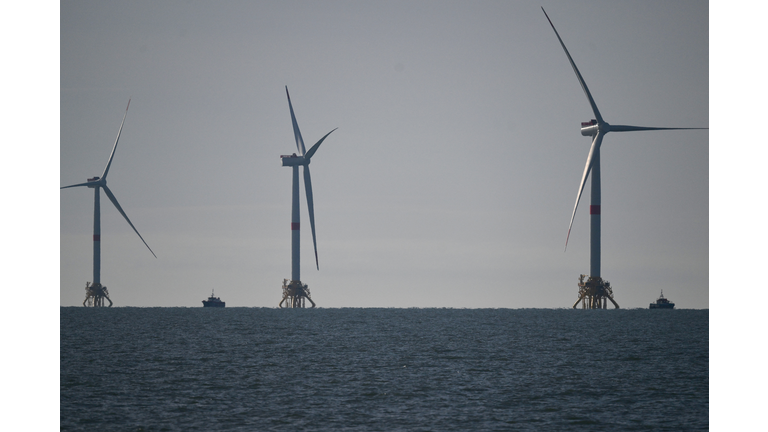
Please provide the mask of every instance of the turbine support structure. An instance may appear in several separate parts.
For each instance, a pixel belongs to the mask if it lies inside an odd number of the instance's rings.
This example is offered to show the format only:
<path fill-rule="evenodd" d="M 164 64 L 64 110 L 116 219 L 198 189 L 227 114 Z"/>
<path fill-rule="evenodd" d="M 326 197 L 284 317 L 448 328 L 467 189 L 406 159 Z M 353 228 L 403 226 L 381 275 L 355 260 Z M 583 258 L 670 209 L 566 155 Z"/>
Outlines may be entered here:
<path fill-rule="evenodd" d="M 308 286 L 297 280 L 291 280 L 290 282 L 286 279 L 283 280 L 283 296 L 281 301 L 278 306 L 282 309 L 285 302 L 287 308 L 304 308 L 306 299 L 310 302 L 313 309 L 317 305 L 312 301 L 310 292 Z"/>
<path fill-rule="evenodd" d="M 86 293 L 86 297 L 83 303 L 83 306 L 88 307 L 104 307 L 104 300 L 106 299 L 109 303 L 108 307 L 112 307 L 113 303 L 109 297 L 109 294 L 106 286 L 102 286 L 100 283 L 96 283 L 92 284 L 90 282 L 86 282 L 86 286 L 85 289 Z"/>
<path fill-rule="evenodd" d="M 573 304 L 573 309 L 577 308 L 580 301 L 582 305 L 582 309 L 607 309 L 607 301 L 609 300 L 614 305 L 615 309 L 619 309 L 619 306 L 614 299 L 612 289 L 610 283 L 598 276 L 589 276 L 582 274 L 579 278 L 579 299 Z M 585 283 L 585 278 L 588 278 Z"/>
<path fill-rule="evenodd" d="M 594 152 L 592 161 L 591 180 L 590 221 L 590 275 L 596 278 L 600 278 L 601 272 L 601 186 L 600 163 L 600 149 L 598 146 Z"/>
<path fill-rule="evenodd" d="M 93 187 L 95 193 L 94 197 L 94 201 L 93 248 L 93 285 L 97 285 L 100 286 L 100 236 L 101 232 L 100 225 L 100 189 L 97 185 Z"/>

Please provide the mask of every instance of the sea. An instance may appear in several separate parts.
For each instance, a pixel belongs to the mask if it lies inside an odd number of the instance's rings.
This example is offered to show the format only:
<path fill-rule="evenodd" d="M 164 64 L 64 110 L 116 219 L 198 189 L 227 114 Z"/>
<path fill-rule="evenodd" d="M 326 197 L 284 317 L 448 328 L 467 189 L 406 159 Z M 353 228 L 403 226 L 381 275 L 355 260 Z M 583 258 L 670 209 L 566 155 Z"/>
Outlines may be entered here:
<path fill-rule="evenodd" d="M 341 308 L 337 309 L 64 307 L 60 308 L 60 431 L 706 431 L 709 427 L 709 310 L 453 309 Z"/>

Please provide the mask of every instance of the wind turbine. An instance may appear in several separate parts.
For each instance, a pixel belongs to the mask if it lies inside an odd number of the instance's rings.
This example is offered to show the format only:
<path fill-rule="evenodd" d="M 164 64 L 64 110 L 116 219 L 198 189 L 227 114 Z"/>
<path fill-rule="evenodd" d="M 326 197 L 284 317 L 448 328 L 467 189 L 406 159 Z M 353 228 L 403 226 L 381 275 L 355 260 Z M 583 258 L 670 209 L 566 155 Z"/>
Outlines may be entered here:
<path fill-rule="evenodd" d="M 94 220 L 93 243 L 93 282 L 86 282 L 86 298 L 82 304 L 86 307 L 86 303 L 90 306 L 99 307 L 103 306 L 103 299 L 109 300 L 109 308 L 113 304 L 109 297 L 107 287 L 101 285 L 100 278 L 100 189 L 103 189 L 106 195 L 129 224 L 154 256 L 157 257 L 144 240 L 132 223 L 116 199 L 114 195 L 107 186 L 107 176 L 113 159 L 130 103 L 129 99 L 125 114 L 117 135 L 110 157 L 101 177 L 88 178 L 86 183 L 81 183 L 59 188 L 63 189 L 83 186 L 94 189 Z"/>
<path fill-rule="evenodd" d="M 291 166 L 293 171 L 292 194 L 292 216 L 291 220 L 292 240 L 292 269 L 291 282 L 284 278 L 283 285 L 283 297 L 278 306 L 282 308 L 287 299 L 289 308 L 304 307 L 304 299 L 308 299 L 314 308 L 316 306 L 311 298 L 308 286 L 300 281 L 300 225 L 299 196 L 299 166 L 303 166 L 305 190 L 307 198 L 307 203 L 312 234 L 317 268 L 319 270 L 314 219 L 313 198 L 309 165 L 312 157 L 328 135 L 337 129 L 337 127 L 324 136 L 306 152 L 304 143 L 295 117 L 287 87 L 286 90 L 298 154 L 286 155 L 281 155 L 282 166 Z"/>
<path fill-rule="evenodd" d="M 590 219 L 590 273 L 585 283 L 584 278 L 588 275 L 581 275 L 579 285 L 579 297 L 573 307 L 574 309 L 581 300 L 582 307 L 591 309 L 606 308 L 606 299 L 611 301 L 617 309 L 619 305 L 614 301 L 610 283 L 601 278 L 600 234 L 601 222 L 600 149 L 604 136 L 609 132 L 623 132 L 661 130 L 707 129 L 709 128 L 685 128 L 647 127 L 623 125 L 612 125 L 604 121 L 586 84 L 572 58 L 543 7 L 541 8 L 555 33 L 572 67 L 593 111 L 595 118 L 588 122 L 581 122 L 581 135 L 592 137 L 592 142 L 578 191 L 569 226 L 565 247 L 566 249 L 576 211 L 587 179 L 592 173 L 591 188 Z"/>

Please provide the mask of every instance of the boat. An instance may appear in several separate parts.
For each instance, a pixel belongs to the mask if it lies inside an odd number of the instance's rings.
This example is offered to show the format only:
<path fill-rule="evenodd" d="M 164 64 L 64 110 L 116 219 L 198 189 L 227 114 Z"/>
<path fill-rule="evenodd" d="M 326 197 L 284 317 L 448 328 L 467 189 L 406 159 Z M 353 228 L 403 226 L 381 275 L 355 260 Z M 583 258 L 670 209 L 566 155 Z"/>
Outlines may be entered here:
<path fill-rule="evenodd" d="M 207 300 L 203 300 L 202 302 L 204 307 L 218 307 L 222 308 L 225 307 L 225 302 L 221 301 L 219 297 L 214 297 L 214 293 L 212 289 L 212 293 L 211 295 Z"/>
<path fill-rule="evenodd" d="M 663 296 L 663 291 L 662 289 L 660 297 L 657 299 L 655 303 L 650 303 L 650 309 L 674 309 L 675 304 L 671 302 Z"/>

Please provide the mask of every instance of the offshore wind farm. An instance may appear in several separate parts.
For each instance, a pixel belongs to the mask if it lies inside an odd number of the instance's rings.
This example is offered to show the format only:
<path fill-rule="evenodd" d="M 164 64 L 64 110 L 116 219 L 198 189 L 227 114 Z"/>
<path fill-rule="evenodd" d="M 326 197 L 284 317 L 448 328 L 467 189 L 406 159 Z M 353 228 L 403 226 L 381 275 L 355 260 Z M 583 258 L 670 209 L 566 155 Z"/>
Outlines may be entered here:
<path fill-rule="evenodd" d="M 627 2 L 604 0 L 443 1 L 201 2 L 105 2 L 81 0 L 47 5 L 7 4 L 7 52 L 11 102 L 3 118 L 11 133 L 6 160 L 7 228 L 14 239 L 5 262 L 14 286 L 36 294 L 58 273 L 59 309 L 16 307 L 5 320 L 9 345 L 25 348 L 10 358 L 12 400 L 7 421 L 22 428 L 78 430 L 87 424 L 95 428 L 292 429 L 392 428 L 452 430 L 522 428 L 568 430 L 676 429 L 749 430 L 759 424 L 760 401 L 749 388 L 762 387 L 758 314 L 709 305 L 709 290 L 736 279 L 753 304 L 760 304 L 761 243 L 762 149 L 758 125 L 762 123 L 761 5 L 692 0 Z M 311 286 L 316 309 L 279 310 L 280 280 L 288 277 L 294 254 L 288 236 L 293 184 L 277 156 L 293 151 L 285 88 L 290 88 L 303 135 L 316 140 L 338 125 L 311 169 L 316 248 L 309 246 L 309 212 L 301 208 L 300 281 Z M 573 311 L 572 305 L 595 306 L 578 288 L 592 273 L 592 190 L 596 135 L 619 124 L 712 129 L 611 134 L 599 143 L 599 276 L 611 285 L 618 311 Z M 85 283 L 108 285 L 112 308 L 82 308 Z M 199 300 L 216 293 L 228 307 L 202 308 Z M 674 301 L 674 310 L 647 310 L 656 298 Z M 589 374 L 578 358 L 611 375 Z M 106 204 L 106 176 L 116 203 Z M 307 197 L 298 179 L 300 203 Z"/>
<path fill-rule="evenodd" d="M 122 306 L 194 306 L 213 289 L 231 306 L 277 307 L 280 283 L 294 254 L 286 237 L 288 210 L 294 203 L 275 155 L 284 154 L 291 126 L 284 111 L 286 84 L 298 99 L 304 135 L 320 137 L 333 125 L 345 131 L 323 148 L 323 165 L 310 179 L 319 185 L 299 225 L 320 227 L 312 247 L 298 248 L 299 262 L 313 263 L 312 297 L 324 307 L 501 307 L 570 308 L 577 299 L 578 276 L 590 267 L 590 226 L 588 218 L 574 217 L 586 180 L 584 158 L 589 148 L 572 140 L 577 121 L 595 117 L 565 64 L 538 3 L 427 4 L 404 7 L 405 3 L 337 5 L 230 4 L 221 8 L 170 2 L 148 8 L 135 4 L 76 4 L 61 9 L 61 186 L 98 162 L 98 147 L 115 132 L 106 127 L 127 97 L 133 95 L 131 127 L 122 132 L 120 156 L 109 179 L 121 186 L 120 200 L 160 258 L 147 260 L 129 224 L 113 225 L 112 208 L 103 209 L 102 279 L 109 280 L 111 300 Z M 621 288 L 621 308 L 646 307 L 662 290 L 682 308 L 708 308 L 708 212 L 709 144 L 707 131 L 622 134 L 621 141 L 602 148 L 601 275 Z M 614 118 L 661 126 L 708 126 L 708 5 L 685 1 L 614 5 L 606 2 L 552 2 L 544 5 L 568 43 L 600 109 Z M 92 240 L 91 197 L 61 194 L 60 304 L 81 305 L 86 277 L 92 270 Z M 572 217 L 567 253 L 563 252 L 564 228 Z M 315 251 L 319 243 L 322 250 L 322 271 Z M 572 195 L 580 177 L 577 204 Z"/>

